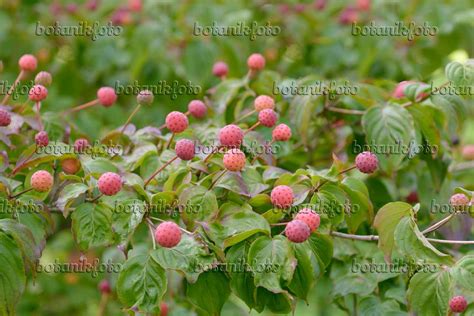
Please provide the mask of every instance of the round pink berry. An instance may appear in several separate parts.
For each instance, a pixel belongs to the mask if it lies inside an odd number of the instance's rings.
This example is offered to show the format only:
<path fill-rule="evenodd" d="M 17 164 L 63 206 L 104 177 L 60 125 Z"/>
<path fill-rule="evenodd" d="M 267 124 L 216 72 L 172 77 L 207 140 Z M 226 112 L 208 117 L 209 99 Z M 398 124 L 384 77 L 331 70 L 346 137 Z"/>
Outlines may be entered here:
<path fill-rule="evenodd" d="M 453 296 L 449 302 L 449 305 L 452 312 L 457 313 L 461 313 L 465 311 L 467 307 L 467 302 L 464 296 L 455 296 L 454 298 Z"/>
<path fill-rule="evenodd" d="M 240 150 L 236 148 L 233 148 L 229 150 L 224 154 L 223 161 L 224 165 L 227 170 L 237 172 L 237 171 L 241 171 L 245 166 L 246 161 L 246 157 L 244 153 Z"/>
<path fill-rule="evenodd" d="M 180 133 L 187 129 L 189 122 L 187 116 L 182 113 L 178 111 L 173 111 L 168 114 L 166 118 L 166 125 L 168 129 L 174 133 Z"/>
<path fill-rule="evenodd" d="M 143 90 L 139 92 L 137 96 L 137 100 L 138 104 L 143 105 L 149 105 L 153 103 L 154 97 L 153 93 L 151 91 L 147 90 Z"/>
<path fill-rule="evenodd" d="M 172 248 L 178 245 L 181 239 L 181 231 L 179 227 L 176 223 L 169 221 L 160 223 L 155 230 L 155 240 L 160 246 L 168 248 Z"/>
<path fill-rule="evenodd" d="M 39 170 L 34 173 L 31 177 L 30 184 L 31 182 L 31 187 L 35 190 L 41 192 L 45 192 L 50 190 L 53 185 L 53 178 L 51 174 L 47 171 L 43 170 Z"/>
<path fill-rule="evenodd" d="M 11 116 L 9 112 L 3 109 L 0 109 L 0 125 L 1 127 L 5 127 L 9 125 L 10 125 L 11 121 Z"/>
<path fill-rule="evenodd" d="M 105 279 L 101 281 L 98 286 L 100 292 L 106 294 L 110 294 L 111 292 L 111 286 L 109 281 Z"/>
<path fill-rule="evenodd" d="M 32 87 L 29 92 L 29 99 L 35 102 L 39 102 L 43 100 L 47 97 L 48 93 L 48 91 L 44 86 L 37 84 Z"/>
<path fill-rule="evenodd" d="M 254 71 L 258 71 L 263 69 L 265 66 L 265 58 L 260 54 L 255 53 L 255 54 L 250 55 L 247 60 L 247 64 L 250 70 Z"/>
<path fill-rule="evenodd" d="M 223 127 L 219 132 L 219 140 L 222 146 L 236 147 L 240 146 L 243 140 L 244 134 L 242 130 L 239 126 L 232 124 Z"/>
<path fill-rule="evenodd" d="M 302 208 L 297 214 L 295 218 L 296 220 L 300 220 L 306 223 L 310 229 L 311 232 L 313 232 L 319 227 L 320 223 L 320 215 L 318 214 L 313 210 L 309 208 Z"/>
<path fill-rule="evenodd" d="M 40 71 L 35 77 L 35 84 L 41 85 L 44 86 L 50 86 L 52 82 L 52 77 L 50 73 L 45 71 Z"/>
<path fill-rule="evenodd" d="M 294 197 L 293 190 L 288 186 L 284 185 L 280 185 L 275 187 L 274 187 L 271 193 L 271 201 L 274 206 L 280 208 L 286 208 L 290 207 L 293 203 Z"/>
<path fill-rule="evenodd" d="M 462 151 L 462 155 L 463 159 L 468 160 L 474 160 L 474 145 L 470 144 L 471 145 L 467 145 L 463 146 Z"/>
<path fill-rule="evenodd" d="M 178 141 L 177 141 L 175 146 L 175 150 L 176 154 L 180 159 L 185 160 L 190 160 L 194 157 L 195 153 L 195 147 L 194 142 L 188 139 L 182 139 Z"/>
<path fill-rule="evenodd" d="M 273 140 L 278 141 L 286 141 L 290 139 L 292 134 L 291 131 L 290 127 L 289 127 L 285 124 L 279 124 L 274 128 L 272 132 L 272 136 Z"/>
<path fill-rule="evenodd" d="M 452 195 L 449 202 L 450 202 L 450 205 L 456 210 L 463 210 L 463 209 L 468 207 L 470 201 L 466 195 L 461 193 L 457 193 L 457 194 Z"/>
<path fill-rule="evenodd" d="M 255 110 L 259 112 L 265 109 L 274 109 L 275 105 L 274 99 L 272 97 L 265 95 L 260 95 L 254 100 L 254 104 Z"/>
<path fill-rule="evenodd" d="M 300 220 L 296 219 L 292 221 L 291 221 L 286 225 L 285 230 L 285 234 L 289 240 L 295 243 L 301 243 L 307 240 L 309 237 L 311 233 L 309 226 L 304 222 Z"/>
<path fill-rule="evenodd" d="M 48 145 L 49 143 L 49 139 L 48 135 L 46 131 L 39 131 L 35 136 L 35 142 L 38 147 L 44 147 Z"/>
<path fill-rule="evenodd" d="M 101 193 L 108 196 L 112 196 L 116 194 L 121 190 L 122 186 L 122 181 L 121 176 L 117 174 L 112 172 L 107 172 L 103 174 L 99 177 L 98 184 L 98 188 Z"/>
<path fill-rule="evenodd" d="M 277 115 L 275 111 L 271 109 L 266 109 L 259 112 L 258 119 L 261 125 L 268 127 L 273 127 L 276 123 L 277 119 Z"/>
<path fill-rule="evenodd" d="M 37 61 L 36 57 L 30 54 L 26 54 L 22 56 L 21 56 L 19 60 L 19 66 L 21 70 L 26 71 L 34 71 L 37 67 Z"/>
<path fill-rule="evenodd" d="M 219 61 L 213 65 L 212 71 L 213 75 L 220 78 L 226 76 L 228 73 L 228 66 L 225 62 Z"/>
<path fill-rule="evenodd" d="M 369 174 L 374 172 L 378 167 L 378 160 L 376 155 L 370 152 L 366 151 L 361 153 L 360 153 L 356 156 L 355 163 L 358 170 L 364 173 L 365 173 Z"/>
<path fill-rule="evenodd" d="M 81 139 L 77 139 L 74 143 L 74 147 L 75 153 L 82 153 L 86 148 L 90 146 L 90 145 L 87 139 L 83 138 L 79 138 Z"/>
<path fill-rule="evenodd" d="M 197 100 L 192 100 L 188 105 L 188 110 L 191 115 L 196 118 L 200 119 L 206 116 L 207 112 L 207 108 L 203 101 Z"/>
<path fill-rule="evenodd" d="M 114 89 L 110 87 L 101 87 L 97 92 L 97 98 L 99 99 L 99 103 L 105 107 L 109 107 L 114 104 L 117 99 L 117 96 Z"/>

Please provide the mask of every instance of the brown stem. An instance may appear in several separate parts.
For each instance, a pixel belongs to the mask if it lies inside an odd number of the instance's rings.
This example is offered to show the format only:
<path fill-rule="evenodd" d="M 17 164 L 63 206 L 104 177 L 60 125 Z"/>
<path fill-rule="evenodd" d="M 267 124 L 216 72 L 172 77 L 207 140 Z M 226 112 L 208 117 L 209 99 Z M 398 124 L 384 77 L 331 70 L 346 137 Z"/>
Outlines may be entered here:
<path fill-rule="evenodd" d="M 445 224 L 450 221 L 450 219 L 454 217 L 456 213 L 453 213 L 448 216 L 440 221 L 432 225 L 423 231 L 422 232 L 424 235 L 436 230 Z"/>
<path fill-rule="evenodd" d="M 129 124 L 132 119 L 139 110 L 141 108 L 141 104 L 138 104 L 135 108 L 134 110 L 129 116 L 122 128 L 120 132 L 122 133 L 124 132 L 126 128 Z"/>
<path fill-rule="evenodd" d="M 260 154 L 256 156 L 255 156 L 251 162 L 252 166 L 254 164 L 256 160 L 262 156 L 264 154 Z M 264 147 L 266 148 L 271 147 L 275 142 L 275 140 L 273 139 Z"/>
<path fill-rule="evenodd" d="M 236 124 L 238 122 L 252 115 L 257 111 L 255 109 L 251 111 L 239 118 L 235 120 L 232 124 Z"/>
<path fill-rule="evenodd" d="M 18 76 L 15 80 L 13 84 L 10 88 L 6 95 L 4 97 L 1 103 L 1 104 L 6 105 L 9 100 L 10 97 L 13 91 L 16 87 L 20 81 L 24 74 L 24 72 L 25 71 L 21 70 Z"/>
<path fill-rule="evenodd" d="M 96 197 L 90 200 L 89 202 L 93 203 L 97 201 L 97 200 L 103 196 L 102 192 L 101 194 L 100 194 Z"/>
<path fill-rule="evenodd" d="M 40 113 L 40 102 L 36 102 L 36 114 L 40 129 L 41 132 L 43 129 L 43 125 Z"/>
<path fill-rule="evenodd" d="M 82 110 L 98 104 L 99 103 L 99 99 L 96 99 L 78 106 L 65 111 L 63 114 L 68 114 Z"/>
<path fill-rule="evenodd" d="M 109 297 L 109 294 L 107 293 L 103 293 L 101 297 L 100 303 L 98 311 L 97 316 L 101 316 L 105 315 L 105 312 L 107 305 Z"/>
<path fill-rule="evenodd" d="M 244 135 L 246 135 L 246 134 L 254 129 L 260 125 L 260 122 L 259 121 L 257 122 L 244 132 Z"/>
<path fill-rule="evenodd" d="M 175 157 L 171 159 L 162 166 L 156 171 L 152 175 L 152 176 L 148 178 L 144 185 L 144 188 L 148 187 L 147 186 L 156 175 L 158 174 L 170 164 L 178 158 L 178 156 L 175 156 Z"/>
<path fill-rule="evenodd" d="M 220 147 L 218 145 L 217 147 L 213 149 L 209 155 L 202 161 L 205 163 L 207 163 L 214 154 L 218 151 Z"/>
<path fill-rule="evenodd" d="M 30 189 L 26 189 L 14 195 L 10 196 L 9 195 L 9 199 L 12 199 L 17 197 L 23 194 L 33 190 L 33 188 L 28 188 Z"/>
<path fill-rule="evenodd" d="M 218 181 L 219 180 L 222 178 L 227 171 L 227 169 L 224 169 L 221 174 L 217 177 L 216 178 L 211 184 L 209 188 L 209 190 L 212 190 L 215 185 Z"/>
<path fill-rule="evenodd" d="M 337 232 L 331 232 L 331 235 L 337 237 L 347 239 L 366 241 L 377 241 L 379 240 L 379 236 L 375 235 L 356 235 L 348 234 Z M 449 244 L 464 244 L 462 245 L 470 244 L 474 244 L 474 241 L 454 240 L 445 240 L 429 238 L 425 239 L 431 242 Z"/>
<path fill-rule="evenodd" d="M 166 149 L 170 149 L 169 148 L 175 136 L 175 132 L 174 134 L 173 132 L 166 146 Z"/>
<path fill-rule="evenodd" d="M 14 175 L 20 170 L 24 167 L 24 166 L 31 158 L 35 153 L 38 147 L 36 146 L 35 145 L 35 150 L 19 165 L 13 169 L 9 176 L 10 177 Z"/>
<path fill-rule="evenodd" d="M 344 109 L 330 106 L 325 108 L 329 111 L 340 113 L 356 115 L 364 115 L 365 113 L 365 111 L 356 110 L 346 109 Z"/>

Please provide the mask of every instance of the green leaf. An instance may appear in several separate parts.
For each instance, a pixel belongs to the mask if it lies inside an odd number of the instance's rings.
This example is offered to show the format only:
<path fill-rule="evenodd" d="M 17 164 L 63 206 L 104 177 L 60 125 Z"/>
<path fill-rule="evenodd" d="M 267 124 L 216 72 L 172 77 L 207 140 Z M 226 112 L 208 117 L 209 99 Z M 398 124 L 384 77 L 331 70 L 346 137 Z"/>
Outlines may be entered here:
<path fill-rule="evenodd" d="M 217 199 L 214 192 L 209 190 L 202 186 L 190 186 L 181 193 L 179 197 L 179 204 L 182 205 L 199 206 L 199 211 L 194 213 L 183 213 L 183 217 L 184 216 L 189 219 L 206 220 L 213 217 L 217 215 L 218 209 L 218 204 Z"/>
<path fill-rule="evenodd" d="M 34 276 L 36 273 L 36 264 L 41 255 L 42 246 L 36 244 L 33 236 L 30 230 L 26 226 L 11 219 L 0 219 L 0 230 L 2 231 L 13 239 L 17 245 L 21 253 L 24 262 L 26 266 L 24 271 L 27 272 L 27 267 Z"/>
<path fill-rule="evenodd" d="M 394 300 L 387 300 L 382 302 L 378 297 L 374 296 L 370 296 L 365 298 L 364 298 L 359 302 L 359 306 L 360 314 L 366 316 L 377 316 L 381 315 L 396 316 L 402 316 L 406 315 L 406 312 L 401 311 L 398 303 Z"/>
<path fill-rule="evenodd" d="M 201 273 L 210 269 L 216 261 L 214 256 L 210 254 L 204 249 L 203 245 L 187 234 L 184 234 L 179 244 L 173 248 L 163 248 L 161 247 L 152 251 L 151 255 L 163 268 L 176 270 L 185 274 L 186 278 L 189 283 L 195 283 Z"/>
<path fill-rule="evenodd" d="M 412 212 L 412 205 L 402 202 L 392 202 L 383 206 L 378 212 L 375 217 L 374 226 L 377 230 L 379 234 L 379 238 L 378 245 L 380 249 L 384 252 L 386 258 L 390 258 L 394 245 L 394 236 L 395 230 L 397 226 L 401 219 L 409 216 Z"/>
<path fill-rule="evenodd" d="M 120 235 L 123 241 L 128 239 L 129 237 L 135 230 L 142 221 L 144 215 L 146 211 L 145 207 L 145 202 L 137 199 L 127 199 L 125 200 L 117 200 L 113 209 L 112 220 L 112 226 L 114 231 Z"/>
<path fill-rule="evenodd" d="M 257 297 L 256 299 L 260 306 L 264 306 L 274 313 L 283 314 L 289 314 L 292 310 L 292 297 L 287 293 L 274 293 L 264 288 L 260 287 L 257 290 Z M 263 310 L 263 308 L 260 309 Z"/>
<path fill-rule="evenodd" d="M 458 284 L 470 291 L 474 291 L 474 255 L 466 255 L 460 259 L 450 271 L 453 279 L 455 280 L 456 284 Z"/>
<path fill-rule="evenodd" d="M 111 244 L 113 241 L 112 222 L 112 210 L 108 208 L 105 204 L 99 204 L 85 203 L 78 206 L 72 214 L 72 230 L 76 241 L 82 250 L 86 250 L 92 247 L 105 246 Z"/>
<path fill-rule="evenodd" d="M 223 306 L 230 294 L 230 289 L 229 280 L 224 273 L 217 271 L 208 271 L 200 275 L 196 283 L 187 285 L 186 294 L 191 303 L 206 312 L 206 315 L 220 315 Z"/>
<path fill-rule="evenodd" d="M 331 237 L 327 235 L 324 235 L 316 232 L 311 234 L 309 240 L 308 238 L 307 243 L 319 264 L 323 269 L 328 267 L 332 260 L 334 251 L 333 242 Z M 322 274 L 325 271 L 321 271 Z"/>
<path fill-rule="evenodd" d="M 22 258 L 21 252 L 16 243 L 4 233 L 0 231 L 0 310 L 0 315 L 15 315 L 15 307 L 18 302 L 25 288 L 26 278 L 24 270 L 24 264 Z"/>
<path fill-rule="evenodd" d="M 248 268 L 247 256 L 249 247 L 250 245 L 246 242 L 242 242 L 231 247 L 226 254 L 226 259 L 228 267 L 227 271 L 230 276 L 230 285 L 232 292 L 245 302 L 248 307 L 252 309 L 254 308 L 259 312 L 263 311 L 263 306 L 259 309 L 260 304 L 256 299 L 256 293 L 257 289 L 254 283 L 254 279 L 252 274 Z"/>
<path fill-rule="evenodd" d="M 117 282 L 117 294 L 120 301 L 128 307 L 137 307 L 140 311 L 148 313 L 159 313 L 159 304 L 167 288 L 167 281 L 165 271 L 151 255 L 147 254 L 139 254 L 128 259 L 125 263 L 122 270 L 119 275 Z"/>
<path fill-rule="evenodd" d="M 214 102 L 216 108 L 215 109 L 217 114 L 223 114 L 229 104 L 232 100 L 237 94 L 240 89 L 244 86 L 244 82 L 242 80 L 234 79 L 229 79 L 222 82 L 216 86 L 216 90 L 212 98 Z"/>
<path fill-rule="evenodd" d="M 429 242 L 419 230 L 418 227 L 412 217 L 403 217 L 397 226 L 394 233 L 395 245 L 400 253 L 410 258 L 421 260 L 425 260 L 428 262 L 434 262 L 446 264 L 452 264 L 452 259 L 449 255 L 442 253 L 429 243 Z"/>
<path fill-rule="evenodd" d="M 365 221 L 373 219 L 373 206 L 369 198 L 367 188 L 364 183 L 360 180 L 355 178 L 347 177 L 340 184 L 341 188 L 345 191 L 351 201 L 350 210 L 346 215 L 345 219 L 349 229 L 349 232 L 352 233 L 356 232 L 358 227 Z"/>
<path fill-rule="evenodd" d="M 291 282 L 288 286 L 291 292 L 295 294 L 298 297 L 306 301 L 309 292 L 314 282 L 313 270 L 310 258 L 311 250 L 306 244 L 294 244 L 293 248 L 297 261 L 297 265 Z"/>
<path fill-rule="evenodd" d="M 391 146 L 398 146 L 398 144 L 408 146 L 414 138 L 414 125 L 412 117 L 406 109 L 398 105 L 389 105 L 383 106 L 375 106 L 367 110 L 362 119 L 362 124 L 366 134 L 367 142 L 371 145 L 377 146 L 377 149 L 388 148 Z M 374 151 L 377 155 L 381 169 L 389 173 L 398 168 L 404 157 L 403 154 L 384 155 L 376 152 L 382 151 L 378 150 Z"/>
<path fill-rule="evenodd" d="M 260 215 L 254 212 L 250 211 L 239 211 L 241 212 L 236 212 L 231 215 L 224 218 L 221 222 L 224 229 L 223 234 L 224 238 L 224 248 L 226 248 L 236 244 L 248 238 L 253 235 L 258 233 L 262 233 L 270 235 L 270 227 L 268 222 Z"/>
<path fill-rule="evenodd" d="M 407 296 L 412 309 L 420 316 L 443 316 L 447 315 L 448 309 L 448 304 L 453 292 L 452 280 L 450 276 L 449 272 L 442 269 L 435 273 L 422 271 L 417 273 L 411 278 L 407 292 Z"/>
<path fill-rule="evenodd" d="M 69 212 L 68 211 L 69 206 L 82 194 L 88 191 L 88 186 L 82 183 L 73 183 L 65 186 L 61 191 L 56 201 L 56 206 L 66 217 Z"/>
<path fill-rule="evenodd" d="M 288 241 L 285 237 L 278 235 L 273 238 L 273 239 L 267 236 L 260 237 L 253 242 L 249 250 L 248 257 L 248 261 L 253 272 L 255 280 L 255 285 L 258 287 L 263 287 L 274 293 L 279 293 L 286 292 L 283 288 L 284 285 L 291 281 L 296 265 L 296 260 L 292 249 Z"/>
<path fill-rule="evenodd" d="M 447 78 L 457 86 L 462 86 L 466 87 L 474 85 L 474 59 L 469 59 L 463 63 L 455 61 L 449 63 L 445 68 L 445 73 Z"/>

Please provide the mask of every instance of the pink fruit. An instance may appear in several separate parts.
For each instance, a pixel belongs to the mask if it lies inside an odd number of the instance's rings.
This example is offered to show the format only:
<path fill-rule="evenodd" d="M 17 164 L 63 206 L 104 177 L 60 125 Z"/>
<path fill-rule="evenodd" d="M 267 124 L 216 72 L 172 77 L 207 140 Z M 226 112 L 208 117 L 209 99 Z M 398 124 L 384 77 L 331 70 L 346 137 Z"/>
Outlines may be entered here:
<path fill-rule="evenodd" d="M 250 55 L 247 60 L 247 64 L 250 70 L 254 71 L 258 71 L 263 69 L 265 66 L 265 58 L 260 54 L 255 53 L 255 54 Z"/>
<path fill-rule="evenodd" d="M 129 0 L 128 3 L 129 9 L 132 11 L 136 12 L 140 12 L 142 9 L 142 7 L 143 5 L 141 0 Z"/>
<path fill-rule="evenodd" d="M 273 205 L 279 208 L 286 208 L 290 207 L 293 203 L 294 196 L 293 191 L 289 186 L 284 185 L 280 185 L 275 187 L 274 187 L 271 193 L 271 201 Z"/>
<path fill-rule="evenodd" d="M 111 289 L 110 282 L 107 280 L 105 279 L 101 281 L 98 286 L 100 292 L 104 294 L 109 294 L 111 293 Z"/>
<path fill-rule="evenodd" d="M 188 139 L 182 139 L 178 141 L 177 141 L 175 146 L 175 150 L 176 154 L 180 159 L 185 160 L 190 160 L 194 157 L 195 153 L 195 147 L 194 142 Z"/>
<path fill-rule="evenodd" d="M 1 109 L 0 110 L 0 125 L 1 127 L 5 127 L 9 125 L 11 122 L 11 116 L 9 112 L 5 110 Z"/>
<path fill-rule="evenodd" d="M 219 140 L 222 146 L 236 147 L 240 146 L 243 140 L 244 134 L 242 130 L 239 126 L 232 124 L 223 127 L 219 132 Z"/>
<path fill-rule="evenodd" d="M 179 227 L 176 223 L 169 221 L 160 223 L 155 230 L 155 239 L 158 244 L 163 247 L 170 248 L 174 247 L 180 243 L 181 237 L 181 231 Z"/>
<path fill-rule="evenodd" d="M 101 87 L 97 92 L 97 98 L 99 99 L 99 103 L 105 107 L 109 107 L 114 104 L 117 99 L 117 96 L 114 89 L 110 87 Z"/>
<path fill-rule="evenodd" d="M 45 192 L 50 190 L 53 185 L 53 178 L 51 174 L 47 171 L 43 170 L 39 170 L 34 173 L 31 177 L 30 184 L 31 182 L 31 187 L 35 190 L 41 192 Z"/>
<path fill-rule="evenodd" d="M 180 133 L 187 129 L 189 122 L 187 116 L 182 113 L 178 111 L 173 111 L 168 114 L 166 118 L 166 125 L 168 129 L 174 133 Z"/>
<path fill-rule="evenodd" d="M 416 191 L 412 191 L 406 198 L 406 201 L 411 204 L 414 204 L 419 202 L 419 198 L 417 193 Z"/>
<path fill-rule="evenodd" d="M 48 93 L 48 91 L 44 86 L 37 84 L 32 87 L 29 92 L 29 99 L 35 102 L 39 102 L 43 100 L 47 97 Z"/>
<path fill-rule="evenodd" d="M 112 196 L 116 194 L 121 190 L 122 186 L 122 181 L 121 176 L 113 172 L 107 172 L 103 174 L 99 177 L 98 184 L 98 188 L 101 193 L 108 196 Z"/>
<path fill-rule="evenodd" d="M 168 306 L 165 302 L 161 302 L 160 307 L 160 316 L 167 316 L 168 314 Z"/>
<path fill-rule="evenodd" d="M 143 90 L 139 92 L 137 96 L 137 103 L 141 105 L 149 105 L 153 103 L 154 97 L 153 93 L 151 91 L 147 90 Z"/>
<path fill-rule="evenodd" d="M 463 159 L 468 160 L 474 160 L 474 145 L 464 145 L 462 149 L 462 155 Z"/>
<path fill-rule="evenodd" d="M 320 223 L 320 215 L 318 214 L 313 210 L 309 208 L 302 208 L 297 214 L 295 218 L 296 220 L 300 220 L 307 224 L 310 229 L 311 232 L 313 232 L 319 227 Z"/>
<path fill-rule="evenodd" d="M 272 136 L 273 140 L 278 141 L 286 141 L 290 139 L 292 134 L 291 131 L 291 129 L 285 124 L 279 124 L 274 128 L 272 132 Z"/>
<path fill-rule="evenodd" d="M 370 152 L 366 151 L 361 153 L 360 153 L 356 156 L 355 163 L 358 170 L 364 173 L 365 173 L 369 174 L 374 172 L 378 167 L 378 160 L 376 155 Z"/>
<path fill-rule="evenodd" d="M 223 161 L 224 165 L 227 170 L 237 172 L 235 171 L 240 171 L 244 168 L 246 161 L 246 157 L 244 153 L 240 150 L 236 148 L 233 148 L 229 150 L 224 154 Z"/>
<path fill-rule="evenodd" d="M 343 25 L 347 25 L 357 21 L 359 18 L 359 14 L 357 9 L 353 7 L 347 7 L 340 13 L 339 18 L 339 23 Z"/>
<path fill-rule="evenodd" d="M 213 75 L 220 78 L 226 76 L 228 73 L 228 67 L 226 63 L 221 61 L 217 61 L 213 66 L 212 71 Z"/>
<path fill-rule="evenodd" d="M 34 71 L 37 67 L 37 61 L 36 57 L 30 54 L 26 54 L 22 56 L 21 56 L 19 60 L 19 66 L 21 70 L 26 71 Z"/>
<path fill-rule="evenodd" d="M 465 311 L 467 307 L 467 302 L 464 296 L 455 296 L 454 298 L 453 296 L 449 302 L 449 305 L 452 312 L 457 313 L 461 313 Z"/>
<path fill-rule="evenodd" d="M 260 124 L 267 127 L 273 127 L 276 123 L 277 119 L 277 115 L 275 111 L 271 109 L 265 109 L 261 111 L 260 110 L 258 117 Z"/>
<path fill-rule="evenodd" d="M 275 105 L 274 99 L 269 96 L 265 95 L 260 95 L 254 100 L 254 104 L 255 110 L 259 112 L 265 109 L 274 109 Z"/>
<path fill-rule="evenodd" d="M 74 143 L 74 147 L 75 153 L 80 153 L 84 152 L 85 149 L 90 146 L 90 145 L 87 139 L 83 138 L 79 138 L 81 139 L 77 139 Z"/>
<path fill-rule="evenodd" d="M 309 226 L 304 222 L 300 220 L 295 219 L 295 220 L 289 222 L 286 226 L 285 230 L 285 234 L 290 241 L 297 243 L 301 243 L 307 240 L 309 237 L 311 233 Z"/>
<path fill-rule="evenodd" d="M 81 165 L 79 160 L 75 158 L 69 158 L 61 161 L 61 166 L 63 171 L 67 174 L 76 174 L 80 169 Z"/>
<path fill-rule="evenodd" d="M 38 147 L 44 147 L 48 145 L 49 143 L 49 139 L 48 135 L 46 131 L 39 131 L 35 136 L 35 142 Z"/>
<path fill-rule="evenodd" d="M 50 86 L 52 82 L 52 77 L 50 73 L 45 71 L 40 71 L 35 77 L 35 84 L 41 85 L 44 86 Z"/>
<path fill-rule="evenodd" d="M 463 209 L 468 207 L 470 201 L 466 195 L 461 193 L 457 193 L 457 194 L 452 195 L 449 202 L 450 202 L 450 205 L 456 210 L 463 210 Z"/>
<path fill-rule="evenodd" d="M 371 0 L 357 0 L 357 8 L 362 11 L 366 11 L 370 10 L 371 4 Z"/>
<path fill-rule="evenodd" d="M 188 105 L 188 110 L 190 114 L 194 117 L 199 119 L 205 117 L 207 113 L 207 108 L 203 101 L 197 100 L 192 100 Z"/>

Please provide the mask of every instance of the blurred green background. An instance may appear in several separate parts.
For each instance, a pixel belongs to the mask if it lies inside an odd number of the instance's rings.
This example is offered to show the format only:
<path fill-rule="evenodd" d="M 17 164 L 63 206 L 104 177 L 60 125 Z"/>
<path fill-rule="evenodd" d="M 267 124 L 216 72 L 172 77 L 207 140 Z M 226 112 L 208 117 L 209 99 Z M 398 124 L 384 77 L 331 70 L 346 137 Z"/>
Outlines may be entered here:
<path fill-rule="evenodd" d="M 152 106 L 139 112 L 133 122 L 138 126 L 160 126 L 169 110 L 186 110 L 188 102 L 194 98 L 202 99 L 206 91 L 220 82 L 211 73 L 213 62 L 221 60 L 229 64 L 229 77 L 243 77 L 247 72 L 246 59 L 251 53 L 258 52 L 266 56 L 267 68 L 289 78 L 297 78 L 312 75 L 327 79 L 347 79 L 353 82 L 371 82 L 375 80 L 388 80 L 396 82 L 409 79 L 428 81 L 443 75 L 444 66 L 453 59 L 464 60 L 474 55 L 474 2 L 470 0 L 434 1 L 397 1 L 393 0 L 357 1 L 320 0 L 312 1 L 201 1 L 122 1 L 118 0 L 86 1 L 38 1 L 0 0 L 0 58 L 5 66 L 0 79 L 13 82 L 18 73 L 17 59 L 23 54 L 31 53 L 38 57 L 40 70 L 50 71 L 53 75 L 53 83 L 43 107 L 48 111 L 60 111 L 94 99 L 98 88 L 105 85 L 114 86 L 117 81 L 127 86 L 137 81 L 141 85 L 157 85 L 160 81 L 185 83 L 189 81 L 202 88 L 200 95 L 181 95 L 174 99 L 166 95 L 157 95 Z M 19 315 L 91 315 L 97 312 L 100 296 L 96 288 L 98 281 L 105 276 L 94 278 L 85 274 L 40 274 L 34 284 L 30 283 L 18 310 Z M 119 95 L 117 104 L 109 108 L 99 107 L 76 114 L 75 122 L 83 133 L 95 139 L 112 128 L 120 126 L 135 105 L 135 95 Z M 360 26 L 373 20 L 380 24 L 392 25 L 398 21 L 414 21 L 421 25 L 426 22 L 439 29 L 435 37 L 418 37 L 411 42 L 402 37 L 357 37 L 351 35 L 351 20 L 357 20 Z M 34 34 L 38 23 L 43 26 L 52 25 L 57 21 L 61 25 L 77 25 L 82 21 L 104 25 L 111 21 L 124 29 L 119 36 L 99 37 L 94 41 L 87 37 L 47 36 Z M 226 36 L 193 36 L 194 23 L 201 25 L 233 25 L 239 22 L 250 24 L 255 21 L 260 25 L 270 24 L 281 28 L 279 36 L 263 36 L 251 41 L 248 37 Z M 303 301 L 298 304 L 296 315 L 337 315 L 345 313 L 330 302 L 330 293 L 333 286 L 328 277 L 317 282 L 308 306 Z M 50 238 L 42 259 L 46 262 L 59 258 L 65 262 L 77 259 L 81 254 L 76 250 L 70 233 L 59 215 L 56 219 L 59 232 Z M 234 297 L 225 306 L 224 315 L 247 315 L 246 307 Z M 178 299 L 167 297 L 173 315 L 190 315 L 189 311 L 178 305 Z M 474 142 L 473 122 L 467 126 L 462 138 L 464 142 Z M 120 305 L 113 299 L 108 305 L 108 315 L 120 315 Z M 117 250 L 112 249 L 100 254 L 87 254 L 103 258 L 119 255 Z M 19 102 L 24 102 L 27 96 L 20 96 Z"/>

